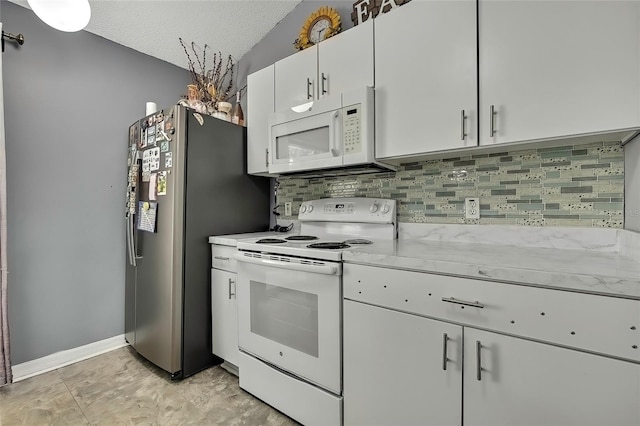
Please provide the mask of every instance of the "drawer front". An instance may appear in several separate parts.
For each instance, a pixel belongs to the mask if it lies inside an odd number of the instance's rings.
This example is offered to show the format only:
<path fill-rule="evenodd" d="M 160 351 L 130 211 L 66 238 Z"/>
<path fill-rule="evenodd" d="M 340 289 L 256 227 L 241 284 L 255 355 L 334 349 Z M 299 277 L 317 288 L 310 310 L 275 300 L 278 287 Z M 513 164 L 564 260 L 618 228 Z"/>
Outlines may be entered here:
<path fill-rule="evenodd" d="M 212 259 L 212 267 L 215 268 L 220 269 L 231 272 L 237 272 L 237 268 L 236 261 L 234 258 L 237 248 L 232 246 L 225 246 L 213 244 L 211 245 Z"/>
<path fill-rule="evenodd" d="M 368 266 L 345 264 L 343 270 L 344 298 L 461 324 L 586 350 L 640 362 L 640 301 L 517 285 Z"/>

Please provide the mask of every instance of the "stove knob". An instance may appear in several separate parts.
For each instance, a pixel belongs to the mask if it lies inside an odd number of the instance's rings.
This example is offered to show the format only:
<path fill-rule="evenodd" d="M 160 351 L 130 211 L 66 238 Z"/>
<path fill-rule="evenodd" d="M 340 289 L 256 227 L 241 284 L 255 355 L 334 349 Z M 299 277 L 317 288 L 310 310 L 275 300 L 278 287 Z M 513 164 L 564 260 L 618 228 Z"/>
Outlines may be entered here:
<path fill-rule="evenodd" d="M 382 213 L 385 214 L 386 214 L 390 211 L 390 207 L 389 206 L 385 204 L 386 205 L 383 205 L 382 209 Z"/>
<path fill-rule="evenodd" d="M 370 209 L 369 209 L 371 213 L 374 213 L 378 211 L 378 205 L 374 203 L 374 204 L 371 205 Z"/>
<path fill-rule="evenodd" d="M 304 205 L 301 205 L 300 209 L 299 210 L 300 213 L 305 213 L 307 209 L 308 208 Z"/>
<path fill-rule="evenodd" d="M 309 205 L 308 207 L 308 211 L 310 214 L 313 210 L 313 205 Z"/>

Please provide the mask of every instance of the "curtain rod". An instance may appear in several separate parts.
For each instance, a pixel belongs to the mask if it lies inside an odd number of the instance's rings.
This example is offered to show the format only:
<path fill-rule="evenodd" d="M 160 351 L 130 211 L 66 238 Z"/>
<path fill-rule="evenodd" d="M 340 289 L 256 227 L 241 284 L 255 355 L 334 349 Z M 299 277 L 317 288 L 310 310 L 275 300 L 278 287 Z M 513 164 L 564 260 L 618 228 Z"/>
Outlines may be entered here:
<path fill-rule="evenodd" d="M 15 35 L 4 31 L 2 31 L 2 39 L 1 43 L 2 47 L 2 52 L 4 52 L 5 48 L 5 40 L 9 40 L 18 44 L 19 45 L 23 45 L 25 40 L 23 34 L 19 34 Z"/>

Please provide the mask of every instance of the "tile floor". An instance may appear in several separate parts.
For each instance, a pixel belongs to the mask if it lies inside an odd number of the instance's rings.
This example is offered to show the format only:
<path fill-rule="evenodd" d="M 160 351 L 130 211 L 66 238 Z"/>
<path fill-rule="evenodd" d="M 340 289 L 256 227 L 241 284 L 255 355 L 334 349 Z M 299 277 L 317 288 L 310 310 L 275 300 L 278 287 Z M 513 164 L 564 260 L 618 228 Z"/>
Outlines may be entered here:
<path fill-rule="evenodd" d="M 252 425 L 289 426 L 297 423 L 239 388 L 238 378 L 219 367 L 213 367 L 181 381 L 172 382 L 165 373 L 138 355 L 129 346 L 0 388 L 0 425 L 114 425 L 118 424 L 143 425 Z"/>

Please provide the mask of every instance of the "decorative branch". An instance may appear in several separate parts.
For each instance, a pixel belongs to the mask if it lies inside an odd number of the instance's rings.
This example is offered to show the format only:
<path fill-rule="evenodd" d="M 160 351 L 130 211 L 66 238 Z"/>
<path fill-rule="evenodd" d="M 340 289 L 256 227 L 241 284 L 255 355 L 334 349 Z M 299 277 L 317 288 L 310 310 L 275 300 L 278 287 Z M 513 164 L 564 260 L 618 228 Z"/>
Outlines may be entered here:
<path fill-rule="evenodd" d="M 189 50 L 181 37 L 179 41 L 184 51 L 187 58 L 188 68 L 192 82 L 197 88 L 201 97 L 203 102 L 216 108 L 218 102 L 227 101 L 231 99 L 235 94 L 233 91 L 234 82 L 235 62 L 231 55 L 228 56 L 223 69 L 223 54 L 219 51 L 214 53 L 212 67 L 207 70 L 207 50 L 210 46 L 205 44 L 201 51 L 202 55 L 202 61 L 200 57 L 199 50 L 194 42 L 191 42 Z"/>

